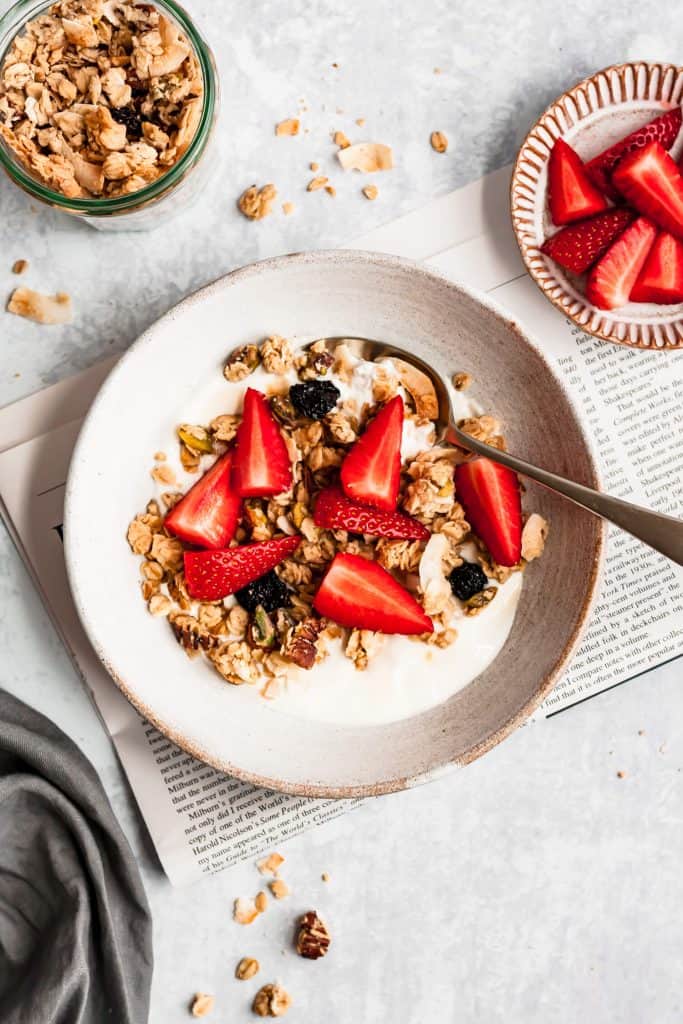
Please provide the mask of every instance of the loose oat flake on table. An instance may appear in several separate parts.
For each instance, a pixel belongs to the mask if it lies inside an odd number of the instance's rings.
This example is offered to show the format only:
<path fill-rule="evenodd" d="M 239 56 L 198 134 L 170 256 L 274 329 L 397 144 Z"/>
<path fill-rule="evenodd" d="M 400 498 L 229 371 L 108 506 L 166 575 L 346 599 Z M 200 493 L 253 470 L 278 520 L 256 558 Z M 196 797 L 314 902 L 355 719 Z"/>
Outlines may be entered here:
<path fill-rule="evenodd" d="M 549 526 L 538 513 L 522 514 L 520 485 L 515 474 L 493 462 L 435 444 L 436 395 L 428 376 L 398 358 L 367 364 L 342 342 L 331 353 L 322 341 L 302 351 L 282 335 L 273 334 L 259 343 L 244 344 L 227 355 L 223 373 L 234 402 L 204 422 L 178 425 L 175 456 L 157 461 L 152 474 L 160 489 L 179 478 L 178 490 L 159 492 L 128 526 L 128 544 L 141 561 L 141 592 L 152 616 L 165 620 L 188 657 L 204 659 L 228 684 L 252 686 L 267 701 L 284 697 L 292 680 L 313 680 L 325 662 L 365 671 L 398 639 L 420 645 L 427 662 L 459 642 L 467 660 L 474 654 L 460 635 L 474 636 L 472 621 L 506 606 L 505 590 L 544 549 Z M 476 411 L 469 396 L 470 376 L 461 370 L 453 377 L 462 409 L 471 411 L 458 422 L 464 431 L 501 449 L 506 446 L 497 417 Z M 248 925 L 266 907 L 264 892 L 256 900 L 237 900 L 234 919 Z M 258 864 L 262 873 L 276 876 L 283 858 L 275 853 Z M 277 879 L 269 888 L 277 899 L 286 895 L 286 885 Z M 403 661 L 418 650 L 410 643 L 401 656 Z M 486 625 L 475 635 L 490 643 Z M 457 662 L 443 663 L 449 677 Z"/>
<path fill-rule="evenodd" d="M 190 42 L 174 23 L 150 4 L 125 3 L 118 0 L 62 0 L 28 22 L 9 47 L 0 70 L 0 135 L 20 163 L 44 184 L 69 198 L 110 198 L 135 193 L 167 172 L 188 151 L 201 117 L 203 84 L 200 67 Z"/>

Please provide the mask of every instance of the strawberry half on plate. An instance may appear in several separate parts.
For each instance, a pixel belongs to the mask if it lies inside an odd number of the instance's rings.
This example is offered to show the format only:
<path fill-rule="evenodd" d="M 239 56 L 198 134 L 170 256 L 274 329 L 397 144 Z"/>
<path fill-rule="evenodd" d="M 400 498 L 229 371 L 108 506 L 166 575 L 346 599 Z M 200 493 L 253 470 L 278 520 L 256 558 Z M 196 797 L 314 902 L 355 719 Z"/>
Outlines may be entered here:
<path fill-rule="evenodd" d="M 626 156 L 617 166 L 612 177 L 615 187 L 640 213 L 650 218 L 656 225 L 683 239 L 683 178 L 675 162 L 664 148 L 656 141 Z"/>
<path fill-rule="evenodd" d="M 638 217 L 622 234 L 595 265 L 589 275 L 586 287 L 586 296 L 589 302 L 601 309 L 613 309 L 624 305 L 628 302 L 632 290 L 644 265 L 657 233 L 653 224 L 646 217 Z"/>
<path fill-rule="evenodd" d="M 342 488 L 349 498 L 386 511 L 395 510 L 398 498 L 401 460 L 400 454 L 404 414 L 403 400 L 398 394 L 387 403 L 370 423 L 363 434 L 354 444 L 345 458 L 340 473 Z"/>
<path fill-rule="evenodd" d="M 198 601 L 217 601 L 231 594 L 264 575 L 292 553 L 300 543 L 301 538 L 290 536 L 233 547 L 218 551 L 185 551 L 184 556 L 184 566 L 187 589 L 190 596 Z"/>
<path fill-rule="evenodd" d="M 236 436 L 233 469 L 233 486 L 237 493 L 245 497 L 267 496 L 281 493 L 288 490 L 291 484 L 291 464 L 285 443 L 277 423 L 270 409 L 266 396 L 253 388 L 248 388 L 244 397 L 243 417 Z"/>
<path fill-rule="evenodd" d="M 433 632 L 433 623 L 410 593 L 401 586 L 390 573 L 377 563 L 356 555 L 344 553 L 335 556 L 315 596 L 313 604 L 318 613 L 345 627 L 371 630 L 391 634 L 415 635 Z"/>
<path fill-rule="evenodd" d="M 644 147 L 652 142 L 658 142 L 667 150 L 671 148 L 676 140 L 681 128 L 682 116 L 680 107 L 675 107 L 636 130 L 585 164 L 585 171 L 594 184 L 605 194 L 616 199 L 618 194 L 611 181 L 612 174 L 619 161 L 628 154 Z"/>
<path fill-rule="evenodd" d="M 410 540 L 428 540 L 431 532 L 415 518 L 396 511 L 384 511 L 355 502 L 345 496 L 339 486 L 331 486 L 319 492 L 314 509 L 314 523 L 323 529 L 344 530 L 365 535 Z"/>
<path fill-rule="evenodd" d="M 495 561 L 504 566 L 515 566 L 521 558 L 522 521 L 520 488 L 517 476 L 513 471 L 484 457 L 477 457 L 455 466 L 455 484 L 457 497 L 463 506 L 468 520 L 476 533 L 485 543 Z"/>
<path fill-rule="evenodd" d="M 683 242 L 666 232 L 661 232 L 657 237 L 640 274 L 630 294 L 631 301 L 654 303 L 669 305 L 683 302 Z"/>
<path fill-rule="evenodd" d="M 168 513 L 165 519 L 165 526 L 173 534 L 182 540 L 197 547 L 214 549 L 226 547 L 233 538 L 241 514 L 241 497 L 235 493 L 231 483 L 233 454 L 230 450 L 217 461 Z"/>
<path fill-rule="evenodd" d="M 608 208 L 608 202 L 595 186 L 586 173 L 581 159 L 571 146 L 559 137 L 555 142 L 548 162 L 548 200 L 552 219 L 556 225 L 562 225 L 591 216 Z"/>
<path fill-rule="evenodd" d="M 574 273 L 584 273 L 607 250 L 610 245 L 635 217 L 629 209 L 622 207 L 607 210 L 588 219 L 565 227 L 543 243 L 541 250 L 561 266 Z"/>

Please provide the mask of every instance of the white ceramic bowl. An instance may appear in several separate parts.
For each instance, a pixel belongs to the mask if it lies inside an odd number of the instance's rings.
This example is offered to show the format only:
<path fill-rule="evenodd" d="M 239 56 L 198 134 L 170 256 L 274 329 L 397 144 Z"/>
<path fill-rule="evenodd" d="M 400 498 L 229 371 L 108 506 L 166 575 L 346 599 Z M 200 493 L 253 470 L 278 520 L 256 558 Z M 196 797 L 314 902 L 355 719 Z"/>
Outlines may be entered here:
<path fill-rule="evenodd" d="M 609 311 L 599 309 L 586 300 L 584 274 L 579 277 L 566 271 L 540 250 L 546 237 L 558 230 L 551 222 L 547 207 L 547 162 L 555 140 L 561 136 L 587 161 L 635 130 L 683 101 L 683 68 L 668 64 L 636 62 L 609 67 L 585 79 L 552 103 L 530 130 L 519 151 L 511 180 L 511 210 L 513 226 L 523 259 L 530 274 L 545 295 L 558 309 L 586 332 L 604 340 L 639 348 L 654 350 L 679 349 L 683 346 L 683 304 L 669 305 L 634 303 Z M 681 131 L 671 153 L 678 161 L 683 151 L 683 135 Z"/>
<path fill-rule="evenodd" d="M 150 617 L 139 594 L 138 558 L 132 557 L 125 538 L 128 523 L 150 497 L 149 470 L 153 453 L 166 444 L 192 395 L 214 383 L 227 354 L 236 346 L 276 333 L 299 338 L 352 335 L 380 339 L 414 350 L 447 374 L 466 369 L 475 376 L 477 399 L 501 416 L 511 451 L 595 487 L 595 468 L 580 424 L 561 383 L 519 327 L 486 299 L 419 266 L 391 257 L 346 251 L 302 254 L 266 261 L 235 272 L 191 296 L 151 327 L 123 357 L 103 386 L 85 422 L 74 453 L 66 494 L 65 547 L 70 581 L 79 615 L 96 651 L 120 688 L 145 717 L 182 747 L 219 769 L 268 787 L 314 796 L 371 795 L 403 788 L 479 756 L 520 724 L 547 694 L 577 644 L 595 594 L 604 536 L 600 522 L 530 484 L 530 504 L 553 522 L 545 556 L 529 570 L 513 628 L 502 653 L 482 675 L 443 704 L 410 719 L 377 726 L 349 727 L 294 718 L 261 701 L 246 701 L 205 664 L 185 658 L 166 626 Z"/>

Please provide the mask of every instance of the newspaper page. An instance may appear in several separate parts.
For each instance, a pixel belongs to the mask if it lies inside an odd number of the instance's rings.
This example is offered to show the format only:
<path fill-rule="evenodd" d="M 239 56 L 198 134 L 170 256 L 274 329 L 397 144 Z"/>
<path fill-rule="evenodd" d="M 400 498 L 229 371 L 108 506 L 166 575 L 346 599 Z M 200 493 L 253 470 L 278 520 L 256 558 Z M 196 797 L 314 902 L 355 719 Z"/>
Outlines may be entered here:
<path fill-rule="evenodd" d="M 70 598 L 60 542 L 65 474 L 82 415 L 104 376 L 101 365 L 79 375 L 77 388 L 65 381 L 0 412 L 0 498 L 0 511 L 110 732 L 169 880 L 177 884 L 220 870 L 348 809 L 350 802 L 307 800 L 267 792 L 226 776 L 187 755 L 140 718 L 115 687 L 88 644 Z M 683 505 L 683 353 L 641 353 L 597 342 L 564 320 L 526 276 L 507 220 L 508 167 L 358 240 L 353 246 L 422 259 L 446 274 L 489 292 L 542 342 L 584 413 L 586 425 L 599 452 L 605 488 L 618 495 L 678 515 Z M 586 639 L 567 674 L 542 707 L 539 717 L 548 717 L 683 653 L 683 575 L 677 567 L 616 530 L 610 537 L 606 581 Z"/>

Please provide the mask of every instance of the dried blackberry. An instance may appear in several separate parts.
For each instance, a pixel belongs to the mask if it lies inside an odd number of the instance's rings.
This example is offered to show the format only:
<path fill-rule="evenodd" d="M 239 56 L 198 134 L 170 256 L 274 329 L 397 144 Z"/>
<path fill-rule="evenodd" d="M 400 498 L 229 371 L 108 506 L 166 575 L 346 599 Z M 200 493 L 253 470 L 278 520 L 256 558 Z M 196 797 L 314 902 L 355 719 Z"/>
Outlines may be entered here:
<path fill-rule="evenodd" d="M 487 585 L 487 577 L 480 565 L 475 563 L 463 562 L 463 564 L 453 569 L 448 578 L 454 595 L 460 600 L 465 601 L 482 591 Z"/>
<path fill-rule="evenodd" d="M 340 391 L 334 384 L 328 381 L 315 380 L 294 385 L 290 388 L 290 399 L 295 408 L 304 415 L 315 420 L 320 420 L 333 409 L 340 397 Z"/>
<path fill-rule="evenodd" d="M 119 123 L 126 126 L 128 136 L 136 136 L 139 138 L 142 134 L 142 122 L 140 116 L 133 106 L 118 108 L 111 108 L 111 114 L 113 119 Z"/>
<path fill-rule="evenodd" d="M 265 612 L 269 613 L 281 608 L 289 606 L 291 602 L 289 587 L 272 570 L 235 592 L 235 596 L 240 605 L 248 611 L 254 613 L 259 605 Z"/>

